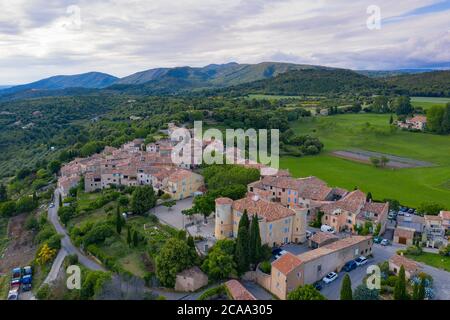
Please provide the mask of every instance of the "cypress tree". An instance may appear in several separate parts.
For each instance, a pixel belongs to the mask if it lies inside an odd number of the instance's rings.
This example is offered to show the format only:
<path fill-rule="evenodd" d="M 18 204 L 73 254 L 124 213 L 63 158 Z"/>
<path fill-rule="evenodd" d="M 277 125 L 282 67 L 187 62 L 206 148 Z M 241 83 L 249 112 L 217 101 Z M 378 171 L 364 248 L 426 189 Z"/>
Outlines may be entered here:
<path fill-rule="evenodd" d="M 133 246 L 136 247 L 138 246 L 139 242 L 137 231 L 135 230 L 133 234 Z"/>
<path fill-rule="evenodd" d="M 127 243 L 130 247 L 132 242 L 131 232 L 130 228 L 127 228 Z"/>
<path fill-rule="evenodd" d="M 260 261 L 261 257 L 261 240 L 259 227 L 258 216 L 254 215 L 251 222 L 250 229 L 250 239 L 249 248 L 250 262 L 255 265 Z"/>
<path fill-rule="evenodd" d="M 424 300 L 426 296 L 425 287 L 425 280 L 426 279 L 422 278 L 418 287 L 418 291 L 417 300 Z"/>
<path fill-rule="evenodd" d="M 394 299 L 397 300 L 407 300 L 408 298 L 406 290 L 406 285 L 405 270 L 403 266 L 403 264 L 400 269 L 398 277 L 394 290 Z"/>
<path fill-rule="evenodd" d="M 62 206 L 62 197 L 61 193 L 58 193 L 59 197 L 59 204 L 58 202 L 59 206 Z"/>
<path fill-rule="evenodd" d="M 418 283 L 414 283 L 413 287 L 413 291 L 412 300 L 419 300 L 419 285 Z"/>
<path fill-rule="evenodd" d="M 394 118 L 393 120 L 393 115 L 391 114 L 389 122 L 391 124 L 393 124 Z"/>
<path fill-rule="evenodd" d="M 120 208 L 121 207 L 117 206 L 116 217 L 116 230 L 119 235 L 120 235 L 122 230 L 123 222 L 120 212 Z"/>
<path fill-rule="evenodd" d="M 344 277 L 341 288 L 340 295 L 340 300 L 353 300 L 352 294 L 351 281 L 351 280 L 348 274 L 347 273 Z"/>
<path fill-rule="evenodd" d="M 238 233 L 236 243 L 236 251 L 235 258 L 238 268 L 239 273 L 245 273 L 249 268 L 249 221 L 246 209 L 240 220 L 238 228 Z"/>

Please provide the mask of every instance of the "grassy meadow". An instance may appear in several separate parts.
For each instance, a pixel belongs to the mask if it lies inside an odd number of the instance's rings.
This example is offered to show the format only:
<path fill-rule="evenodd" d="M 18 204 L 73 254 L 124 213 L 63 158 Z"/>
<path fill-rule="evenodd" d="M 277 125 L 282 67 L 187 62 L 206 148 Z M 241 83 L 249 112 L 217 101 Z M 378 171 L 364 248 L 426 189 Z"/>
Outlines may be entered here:
<path fill-rule="evenodd" d="M 351 190 L 356 186 L 366 192 L 371 192 L 375 199 L 393 198 L 399 200 L 403 205 L 416 206 L 423 202 L 436 202 L 441 203 L 450 208 L 450 136 L 443 136 L 421 133 L 416 133 L 397 130 L 389 125 L 390 114 L 348 114 L 335 116 L 308 118 L 298 121 L 292 128 L 299 134 L 307 134 L 319 137 L 325 146 L 323 153 L 318 156 L 312 156 L 300 158 L 290 157 L 282 157 L 280 161 L 280 167 L 289 169 L 292 175 L 299 177 L 313 175 L 325 180 L 329 185 L 343 187 Z M 355 149 L 354 148 L 400 156 L 434 163 L 435 167 L 404 169 L 387 169 L 376 168 L 368 164 L 364 164 L 338 158 L 330 155 L 330 151 Z"/>
<path fill-rule="evenodd" d="M 411 102 L 414 107 L 421 107 L 425 110 L 426 110 L 435 105 L 444 106 L 449 102 L 450 102 L 450 98 L 430 97 L 411 97 Z"/>

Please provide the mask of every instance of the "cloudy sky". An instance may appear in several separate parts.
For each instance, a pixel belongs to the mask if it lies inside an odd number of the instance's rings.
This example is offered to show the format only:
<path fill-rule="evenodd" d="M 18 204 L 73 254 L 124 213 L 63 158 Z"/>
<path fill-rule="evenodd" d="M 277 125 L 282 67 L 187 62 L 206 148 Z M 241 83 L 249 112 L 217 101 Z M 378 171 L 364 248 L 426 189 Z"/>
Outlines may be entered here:
<path fill-rule="evenodd" d="M 266 0 L 69 0 L 0 0 L 0 85 L 19 84 L 58 74 L 73 74 L 91 71 L 101 71 L 121 77 L 150 68 L 190 65 L 195 66 L 235 61 L 241 63 L 255 63 L 265 61 L 276 61 L 323 65 L 359 69 L 440 68 L 450 68 L 450 1 L 434 0 Z M 381 18 L 380 28 L 376 28 L 377 7 Z"/>

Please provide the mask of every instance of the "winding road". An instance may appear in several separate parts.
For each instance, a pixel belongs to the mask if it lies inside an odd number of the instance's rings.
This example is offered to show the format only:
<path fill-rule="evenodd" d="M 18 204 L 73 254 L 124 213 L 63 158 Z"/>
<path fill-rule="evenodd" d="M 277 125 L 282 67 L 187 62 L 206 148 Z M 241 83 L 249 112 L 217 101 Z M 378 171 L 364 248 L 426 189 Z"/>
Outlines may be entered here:
<path fill-rule="evenodd" d="M 62 235 L 61 244 L 61 248 L 57 256 L 54 261 L 51 269 L 44 282 L 45 283 L 50 283 L 56 279 L 65 257 L 68 255 L 76 254 L 78 256 L 78 260 L 82 265 L 91 270 L 102 271 L 106 271 L 106 269 L 101 265 L 94 261 L 84 254 L 76 247 L 72 244 L 71 240 L 66 230 L 61 223 L 58 216 L 59 200 L 59 193 L 58 188 L 54 194 L 54 207 L 48 209 L 48 217 L 51 222 L 55 228 L 58 234 Z"/>

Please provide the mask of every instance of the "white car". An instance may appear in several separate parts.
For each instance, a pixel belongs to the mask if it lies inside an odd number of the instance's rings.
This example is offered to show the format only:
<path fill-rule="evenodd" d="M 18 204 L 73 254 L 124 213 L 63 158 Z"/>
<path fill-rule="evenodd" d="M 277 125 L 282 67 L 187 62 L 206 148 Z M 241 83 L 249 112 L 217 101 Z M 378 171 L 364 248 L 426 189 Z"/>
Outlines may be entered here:
<path fill-rule="evenodd" d="M 288 253 L 286 252 L 288 251 L 282 250 L 274 257 L 277 259 L 278 259 L 282 256 Z"/>
<path fill-rule="evenodd" d="M 361 256 L 356 259 L 355 260 L 355 261 L 357 265 L 357 266 L 361 266 L 367 263 L 368 261 L 366 257 L 362 256 Z"/>
<path fill-rule="evenodd" d="M 51 203 L 49 206 L 49 208 L 51 208 L 55 207 L 54 203 Z"/>
<path fill-rule="evenodd" d="M 338 275 L 338 274 L 334 272 L 331 272 L 325 276 L 322 280 L 327 284 L 332 282 L 337 279 Z"/>
<path fill-rule="evenodd" d="M 326 225 L 322 225 L 320 229 L 323 232 L 325 232 L 333 234 L 335 233 L 335 231 L 333 227 Z"/>

